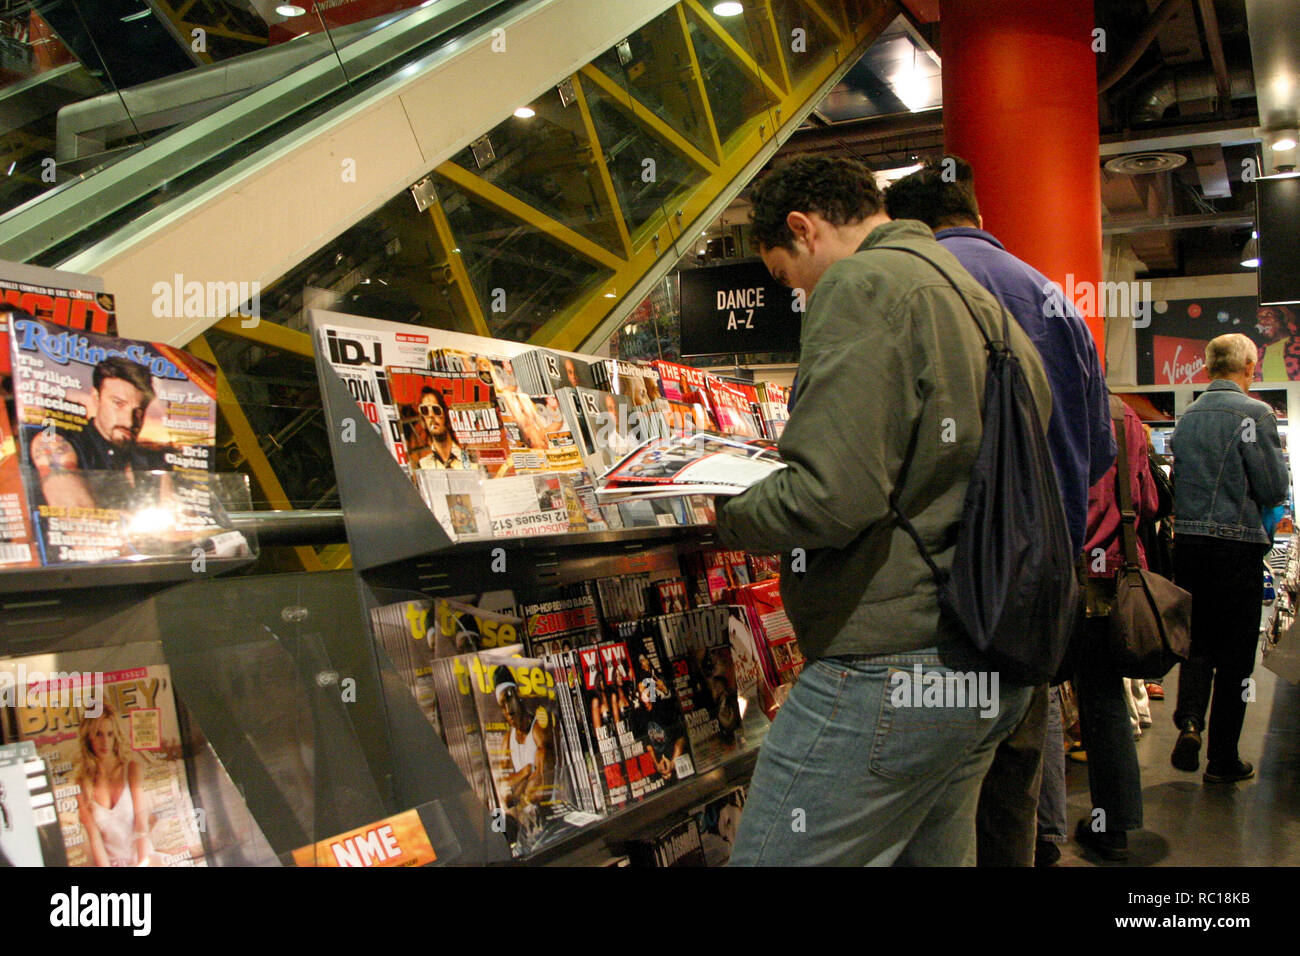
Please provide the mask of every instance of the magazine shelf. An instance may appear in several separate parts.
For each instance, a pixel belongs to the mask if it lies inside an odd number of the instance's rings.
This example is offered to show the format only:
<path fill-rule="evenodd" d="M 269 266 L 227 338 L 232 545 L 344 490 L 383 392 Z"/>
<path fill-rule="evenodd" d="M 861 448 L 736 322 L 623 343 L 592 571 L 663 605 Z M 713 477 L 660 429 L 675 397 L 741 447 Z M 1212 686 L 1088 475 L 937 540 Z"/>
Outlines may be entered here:
<path fill-rule="evenodd" d="M 509 589 L 526 592 L 603 577 L 617 577 L 675 566 L 682 554 L 720 546 L 710 525 L 641 526 L 616 530 L 453 541 L 393 457 L 380 434 L 367 423 L 347 386 L 318 348 L 317 365 L 332 456 L 364 619 L 375 609 L 408 600 L 424 600 Z M 532 865 L 600 863 L 620 854 L 620 846 L 638 833 L 719 795 L 729 787 L 748 780 L 769 721 L 755 699 L 744 716 L 744 743 L 714 766 L 698 767 L 694 774 L 617 811 L 600 816 L 516 862 Z M 410 740 L 420 740 L 421 751 L 439 751 L 436 776 L 470 794 L 472 789 L 421 712 L 380 642 L 367 635 L 364 640 L 374 657 L 376 669 L 393 677 L 385 686 L 386 701 L 397 710 L 414 712 L 417 720 L 406 729 Z M 490 833 L 499 845 L 501 863 L 510 860 L 505 834 Z M 427 758 L 403 755 L 402 764 L 410 766 Z M 481 831 L 472 832 L 467 841 L 478 846 Z M 394 747 L 402 751 L 405 739 L 394 739 Z"/>
<path fill-rule="evenodd" d="M 46 568 L 0 570 L 0 597 L 110 588 L 160 588 L 196 579 L 201 574 L 215 577 L 248 568 L 256 562 L 256 556 L 233 558 L 207 558 L 203 572 L 194 571 L 191 559 L 177 560 L 160 559 L 108 564 L 95 564 Z"/>
<path fill-rule="evenodd" d="M 23 547 L 36 567 L 0 566 L 0 597 L 94 588 L 162 586 L 226 573 L 253 565 L 258 557 L 258 539 L 255 523 L 235 524 L 233 513 L 251 511 L 249 482 L 246 475 L 217 473 L 197 476 L 152 472 L 126 478 L 123 472 L 81 471 L 74 473 L 95 502 L 113 501 L 111 519 L 93 518 L 80 525 L 73 509 L 59 509 L 70 516 L 46 518 L 44 554 L 35 544 Z M 123 556 L 85 561 L 81 548 L 114 552 Z M 39 486 L 35 473 L 25 467 L 20 470 L 26 487 Z M 74 522 L 70 530 L 54 524 L 59 520 Z M 69 539 L 77 544 L 60 545 Z"/>
<path fill-rule="evenodd" d="M 113 676 L 136 671 L 147 680 L 171 683 L 179 736 L 165 732 L 164 750 L 184 763 L 184 794 L 167 813 L 193 815 L 201 832 L 194 855 L 208 865 L 332 865 L 325 842 L 338 835 L 414 815 L 439 864 L 482 864 L 509 859 L 509 848 L 489 827 L 487 812 L 458 771 L 397 674 L 372 649 L 355 576 L 350 571 L 198 579 L 146 597 L 101 605 L 93 619 L 68 618 L 56 613 L 46 628 L 25 628 L 23 638 L 8 642 L 0 669 L 11 674 L 0 686 L 23 686 L 18 670 L 98 675 L 113 700 Z M 123 719 L 122 731 L 135 734 L 134 723 Z M 157 767 L 157 757 L 142 762 Z"/>
<path fill-rule="evenodd" d="M 575 866 L 598 865 L 622 854 L 626 842 L 655 829 L 671 818 L 683 815 L 696 806 L 737 784 L 747 784 L 757 759 L 759 749 L 770 723 L 756 706 L 745 721 L 746 742 L 743 748 L 714 767 L 701 769 L 694 777 L 686 779 L 639 803 L 628 806 L 526 857 L 522 862 L 532 866 L 549 865 Z"/>

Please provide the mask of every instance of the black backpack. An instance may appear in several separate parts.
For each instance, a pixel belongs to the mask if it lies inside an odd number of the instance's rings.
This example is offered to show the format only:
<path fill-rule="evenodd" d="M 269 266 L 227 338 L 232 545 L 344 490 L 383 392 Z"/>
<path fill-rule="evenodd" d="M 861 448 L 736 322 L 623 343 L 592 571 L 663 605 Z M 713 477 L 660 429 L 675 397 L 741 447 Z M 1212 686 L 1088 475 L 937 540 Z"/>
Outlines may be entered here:
<path fill-rule="evenodd" d="M 926 255 L 905 247 L 883 246 L 918 256 L 939 271 L 962 299 L 985 340 L 988 357 L 984 394 L 982 439 L 964 502 L 951 572 L 939 570 L 916 530 L 897 504 L 897 487 L 891 495 L 891 506 L 902 528 L 912 537 L 937 582 L 941 610 L 954 621 L 1010 683 L 1034 685 L 1051 682 L 1063 660 L 1077 616 L 1079 588 L 1071 541 L 1051 457 L 1024 370 L 1009 344 L 1009 313 L 1002 308 L 1002 341 L 993 341 L 982 327 L 971 304 L 951 275 Z"/>

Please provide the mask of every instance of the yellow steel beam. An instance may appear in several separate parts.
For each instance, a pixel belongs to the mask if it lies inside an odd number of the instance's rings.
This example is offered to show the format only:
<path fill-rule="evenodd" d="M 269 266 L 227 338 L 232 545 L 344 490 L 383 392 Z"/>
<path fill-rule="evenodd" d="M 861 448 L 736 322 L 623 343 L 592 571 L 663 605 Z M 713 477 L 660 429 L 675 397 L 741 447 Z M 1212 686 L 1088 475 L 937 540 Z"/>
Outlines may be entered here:
<path fill-rule="evenodd" d="M 611 80 L 601 70 L 589 64 L 581 69 L 580 74 L 609 95 L 614 104 L 626 113 L 638 124 L 700 168 L 712 174 L 718 167 L 718 163 L 708 157 L 673 128 L 633 97 L 631 93 Z"/>
<path fill-rule="evenodd" d="M 232 315 L 216 323 L 213 327 L 231 336 L 245 339 L 280 350 L 312 359 L 315 355 L 310 335 L 270 321 L 260 321 L 252 327 L 244 327 L 243 323 L 248 320 L 237 315 Z"/>
<path fill-rule="evenodd" d="M 819 19 L 823 22 L 836 38 L 843 38 L 846 32 L 844 25 L 838 22 L 825 11 L 817 0 L 796 0 L 802 4 Z"/>
<path fill-rule="evenodd" d="M 701 23 L 723 47 L 737 64 L 756 81 L 766 88 L 771 99 L 778 103 L 785 98 L 785 93 L 766 73 L 740 44 L 702 7 L 694 0 L 684 0 L 683 7 L 688 7 Z"/>
<path fill-rule="evenodd" d="M 683 5 L 679 4 L 676 8 L 677 16 L 684 46 L 687 51 L 690 70 L 695 79 L 695 84 L 702 106 L 709 135 L 709 141 L 713 149 L 713 158 L 720 165 L 723 160 L 723 148 L 704 81 L 697 54 L 691 41 L 689 26 Z"/>
<path fill-rule="evenodd" d="M 460 298 L 472 325 L 471 333 L 490 338 L 491 332 L 467 268 L 451 229 L 450 223 L 439 203 L 434 201 L 427 209 L 447 260 L 447 267 L 452 277 L 452 284 Z"/>
<path fill-rule="evenodd" d="M 775 57 L 780 68 L 781 75 L 776 78 L 782 87 L 784 96 L 789 96 L 792 90 L 792 80 L 789 68 L 785 56 L 785 47 L 781 39 L 774 12 L 771 7 L 771 0 L 761 0 L 761 9 L 753 11 L 753 15 L 762 21 L 759 29 L 769 33 Z"/>
<path fill-rule="evenodd" d="M 883 0 L 874 6 L 871 15 L 860 20 L 856 24 L 850 23 L 851 31 L 851 41 L 854 46 L 866 39 L 876 37 L 891 22 L 898 16 L 903 15 L 903 10 L 898 0 Z"/>
<path fill-rule="evenodd" d="M 266 38 L 240 32 L 216 25 L 178 21 L 177 26 L 185 37 L 192 36 L 192 30 L 196 28 L 201 29 L 210 34 L 237 40 L 257 45 L 265 46 L 267 42 Z"/>
<path fill-rule="evenodd" d="M 635 250 L 634 256 L 605 283 L 594 287 L 539 328 L 529 340 L 541 346 L 569 349 L 578 348 L 589 334 L 614 310 L 627 304 L 618 299 L 604 299 L 603 293 L 612 289 L 622 295 L 634 286 L 668 252 L 661 243 L 657 248 L 647 242 Z M 681 211 L 680 224 L 683 231 L 705 213 L 717 194 L 737 177 L 775 134 L 777 130 L 763 130 L 769 116 L 764 111 L 750 119 L 732 138 L 722 162 L 715 167 L 703 166 L 709 175 L 676 204 Z M 792 80 L 789 94 L 779 96 L 776 105 L 780 116 L 792 116 L 813 96 L 842 63 L 871 37 L 876 35 L 897 13 L 897 5 L 891 1 L 877 7 L 876 15 L 859 24 L 853 36 L 842 39 L 838 47 L 828 49 L 815 66 L 797 85 Z M 608 93 L 626 111 L 628 94 L 592 66 L 580 70 L 582 82 L 593 82 Z M 646 125 L 648 111 L 637 101 L 638 110 L 630 115 L 641 125 Z M 679 237 L 669 222 L 670 241 Z"/>
<path fill-rule="evenodd" d="M 189 344 L 188 350 L 200 358 L 214 365 L 216 371 L 218 403 L 235 439 L 262 491 L 273 508 L 292 510 L 292 506 L 273 469 L 262 450 L 256 433 L 243 411 L 223 370 L 205 337 L 201 336 Z M 293 548 L 306 571 L 317 571 L 323 569 L 315 550 L 306 546 Z"/>
<path fill-rule="evenodd" d="M 579 77 L 575 74 L 571 79 L 577 102 L 593 155 L 593 159 L 601 186 L 606 196 L 615 224 L 625 259 L 631 260 L 633 253 L 631 237 L 605 158 L 604 150 L 600 142 Z"/>
<path fill-rule="evenodd" d="M 336 544 L 323 547 L 320 552 L 319 559 L 326 570 L 339 570 L 351 567 L 351 558 L 350 547 L 345 544 Z"/>
<path fill-rule="evenodd" d="M 618 269 L 627 262 L 576 231 L 453 162 L 447 162 L 437 169 L 438 173 L 472 195 L 512 217 L 551 237 L 555 241 L 593 262 L 613 270 Z"/>

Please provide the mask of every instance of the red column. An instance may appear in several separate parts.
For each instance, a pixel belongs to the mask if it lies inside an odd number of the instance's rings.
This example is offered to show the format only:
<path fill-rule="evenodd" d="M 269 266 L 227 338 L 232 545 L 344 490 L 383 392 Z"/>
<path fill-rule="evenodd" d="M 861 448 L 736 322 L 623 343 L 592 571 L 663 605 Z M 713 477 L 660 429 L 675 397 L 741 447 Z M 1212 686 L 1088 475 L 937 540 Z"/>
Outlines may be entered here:
<path fill-rule="evenodd" d="M 1088 282 L 1096 292 L 1103 277 L 1096 75 L 1093 4 L 1084 0 L 940 0 L 940 19 L 945 149 L 971 162 L 984 225 L 1011 251 L 1066 288 Z M 1086 317 L 1100 353 L 1104 348 L 1103 321 L 1098 308 Z"/>

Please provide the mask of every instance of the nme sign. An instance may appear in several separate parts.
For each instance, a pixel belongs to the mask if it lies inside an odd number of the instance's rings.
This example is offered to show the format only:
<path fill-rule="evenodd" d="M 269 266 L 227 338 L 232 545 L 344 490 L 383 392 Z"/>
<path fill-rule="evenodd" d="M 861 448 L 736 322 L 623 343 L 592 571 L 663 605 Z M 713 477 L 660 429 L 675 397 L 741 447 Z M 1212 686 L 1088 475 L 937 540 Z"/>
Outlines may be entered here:
<path fill-rule="evenodd" d="M 679 273 L 682 355 L 694 355 L 798 350 L 801 313 L 791 306 L 795 301 L 790 290 L 776 283 L 759 259 L 683 271 Z"/>
<path fill-rule="evenodd" d="M 293 851 L 294 862 L 299 866 L 356 867 L 417 866 L 433 862 L 436 857 L 417 810 L 409 810 L 397 815 Z"/>

